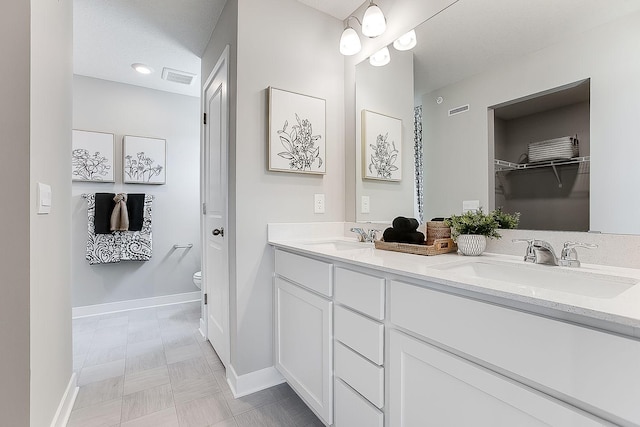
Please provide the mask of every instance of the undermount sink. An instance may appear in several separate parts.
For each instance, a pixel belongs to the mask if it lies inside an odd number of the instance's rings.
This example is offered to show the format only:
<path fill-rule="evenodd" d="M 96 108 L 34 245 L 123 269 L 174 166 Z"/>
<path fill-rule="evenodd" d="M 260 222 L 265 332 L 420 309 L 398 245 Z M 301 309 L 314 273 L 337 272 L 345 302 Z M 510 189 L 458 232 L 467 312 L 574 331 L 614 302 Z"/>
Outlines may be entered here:
<path fill-rule="evenodd" d="M 599 298 L 612 298 L 622 293 L 637 284 L 638 280 L 626 277 L 614 276 L 540 265 L 518 264 L 495 261 L 468 260 L 435 266 L 433 268 L 467 277 L 487 279 L 510 283 L 516 285 L 564 292 L 583 296 Z"/>
<path fill-rule="evenodd" d="M 343 251 L 359 249 L 366 249 L 372 247 L 372 244 L 363 242 L 349 241 L 336 240 L 334 241 L 324 241 L 312 242 L 304 243 L 305 246 L 310 246 L 318 250 L 339 251 Z"/>

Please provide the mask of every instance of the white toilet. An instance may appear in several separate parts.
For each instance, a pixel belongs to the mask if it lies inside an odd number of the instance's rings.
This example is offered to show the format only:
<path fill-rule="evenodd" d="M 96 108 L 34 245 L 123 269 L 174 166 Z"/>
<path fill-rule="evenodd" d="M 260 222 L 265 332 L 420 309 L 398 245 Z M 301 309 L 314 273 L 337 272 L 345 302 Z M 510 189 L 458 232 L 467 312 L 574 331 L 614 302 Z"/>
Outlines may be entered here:
<path fill-rule="evenodd" d="M 201 282 L 202 278 L 201 271 L 199 271 L 193 274 L 193 282 L 198 289 L 201 289 Z"/>

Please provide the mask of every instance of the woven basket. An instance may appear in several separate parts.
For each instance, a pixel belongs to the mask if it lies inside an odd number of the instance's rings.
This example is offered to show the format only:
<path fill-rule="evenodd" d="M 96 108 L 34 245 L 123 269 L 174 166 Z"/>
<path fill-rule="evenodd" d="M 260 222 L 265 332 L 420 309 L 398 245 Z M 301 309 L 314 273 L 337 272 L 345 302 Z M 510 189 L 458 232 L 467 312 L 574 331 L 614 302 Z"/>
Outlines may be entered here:
<path fill-rule="evenodd" d="M 428 221 L 426 229 L 426 244 L 430 246 L 434 244 L 435 240 L 442 239 L 446 239 L 451 238 L 451 228 L 445 225 L 445 221 Z"/>
<path fill-rule="evenodd" d="M 450 238 L 448 239 L 437 239 L 433 245 L 428 245 L 410 244 L 379 241 L 375 241 L 375 248 L 384 250 L 400 252 L 427 256 L 443 254 L 457 251 L 457 244 Z"/>

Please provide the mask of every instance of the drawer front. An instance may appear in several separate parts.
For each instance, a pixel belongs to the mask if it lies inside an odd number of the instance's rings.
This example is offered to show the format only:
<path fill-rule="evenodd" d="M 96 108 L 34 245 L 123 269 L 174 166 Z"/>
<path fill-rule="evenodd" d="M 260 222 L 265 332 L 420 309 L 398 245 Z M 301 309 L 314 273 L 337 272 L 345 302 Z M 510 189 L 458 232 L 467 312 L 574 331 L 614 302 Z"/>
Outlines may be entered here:
<path fill-rule="evenodd" d="M 639 341 L 485 303 L 396 281 L 391 283 L 391 322 L 397 325 L 537 383 L 587 404 L 575 404 L 588 410 L 592 407 L 621 418 L 632 424 L 640 424 L 640 406 L 637 401 L 640 394 L 640 345 Z"/>
<path fill-rule="evenodd" d="M 384 416 L 381 412 L 337 378 L 335 381 L 335 413 L 334 415 L 335 427 L 383 427 Z"/>
<path fill-rule="evenodd" d="M 384 326 L 381 324 L 345 308 L 337 306 L 335 306 L 334 313 L 334 337 L 352 349 L 379 365 L 383 365 L 383 356 Z"/>
<path fill-rule="evenodd" d="M 280 275 L 296 283 L 326 296 L 332 296 L 332 291 L 331 280 L 332 276 L 331 271 L 332 265 L 324 262 L 282 251 L 276 249 L 275 254 L 275 272 Z"/>
<path fill-rule="evenodd" d="M 385 282 L 383 278 L 376 277 L 338 267 L 335 271 L 335 298 L 336 302 L 346 305 L 353 309 L 379 320 L 384 320 L 384 298 Z"/>
<path fill-rule="evenodd" d="M 339 377 L 359 393 L 380 409 L 384 406 L 384 368 L 373 363 L 336 341 L 334 349 L 334 369 L 335 375 Z"/>

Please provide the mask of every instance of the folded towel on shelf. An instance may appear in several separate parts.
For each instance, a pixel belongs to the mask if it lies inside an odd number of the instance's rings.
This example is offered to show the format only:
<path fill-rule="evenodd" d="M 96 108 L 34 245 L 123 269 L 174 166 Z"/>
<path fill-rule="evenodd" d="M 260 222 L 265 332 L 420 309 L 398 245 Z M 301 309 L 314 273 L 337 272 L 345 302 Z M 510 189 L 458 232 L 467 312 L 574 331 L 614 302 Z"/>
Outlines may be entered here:
<path fill-rule="evenodd" d="M 415 218 L 408 218 L 400 216 L 395 218 L 392 223 L 393 228 L 399 231 L 408 232 L 413 232 L 417 230 L 419 223 Z"/>
<path fill-rule="evenodd" d="M 145 195 L 144 193 L 129 193 L 126 203 L 129 217 L 129 231 L 141 231 L 143 226 L 144 217 Z"/>
<path fill-rule="evenodd" d="M 409 243 L 410 244 L 424 244 L 425 240 L 425 235 L 421 232 L 415 231 L 409 232 L 398 230 L 392 227 L 389 227 L 384 231 L 383 236 L 383 240 L 386 242 Z"/>
<path fill-rule="evenodd" d="M 114 201 L 115 193 L 95 193 L 95 195 L 90 195 L 93 202 L 93 207 L 94 217 L 91 222 L 92 222 L 95 228 L 91 230 L 97 234 L 111 234 L 110 224 L 111 222 L 111 216 L 114 206 Z"/>
<path fill-rule="evenodd" d="M 124 193 L 119 193 L 112 199 L 115 203 L 110 219 L 110 231 L 127 231 L 129 228 L 129 217 L 126 203 L 127 199 L 127 195 Z"/>

